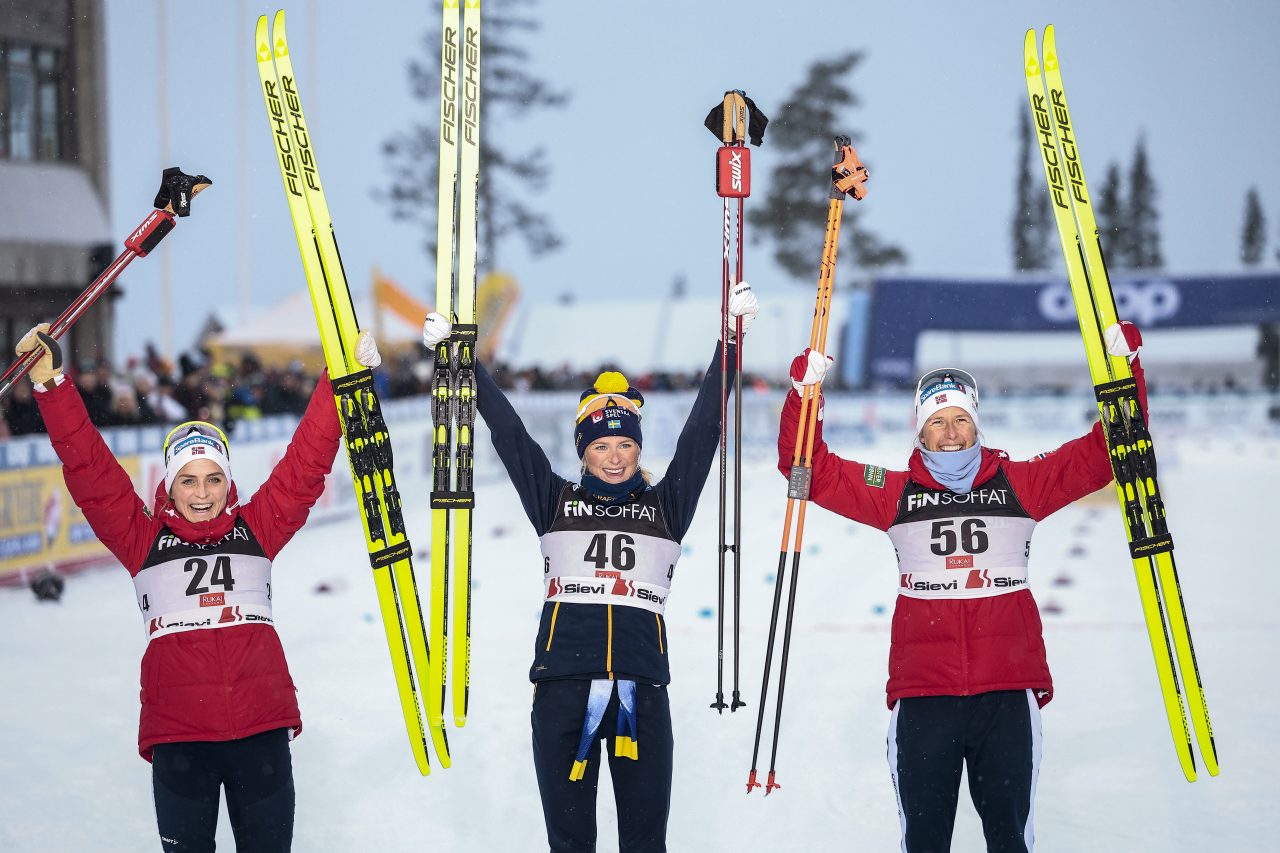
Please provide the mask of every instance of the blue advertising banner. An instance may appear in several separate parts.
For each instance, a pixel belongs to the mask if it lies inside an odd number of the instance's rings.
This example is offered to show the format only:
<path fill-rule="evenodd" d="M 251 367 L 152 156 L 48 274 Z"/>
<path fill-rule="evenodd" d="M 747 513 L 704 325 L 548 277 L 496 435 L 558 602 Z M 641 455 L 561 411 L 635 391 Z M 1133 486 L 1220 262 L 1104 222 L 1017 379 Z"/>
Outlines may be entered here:
<path fill-rule="evenodd" d="M 1020 332 L 1076 330 L 1079 324 L 1066 278 L 960 281 L 954 279 L 894 277 L 875 281 L 866 337 L 867 381 L 874 385 L 898 385 L 913 382 L 916 339 L 926 330 Z M 1280 322 L 1280 275 L 1272 273 L 1193 276 L 1116 276 L 1112 281 L 1118 316 L 1136 323 L 1143 328 L 1181 328 Z"/>

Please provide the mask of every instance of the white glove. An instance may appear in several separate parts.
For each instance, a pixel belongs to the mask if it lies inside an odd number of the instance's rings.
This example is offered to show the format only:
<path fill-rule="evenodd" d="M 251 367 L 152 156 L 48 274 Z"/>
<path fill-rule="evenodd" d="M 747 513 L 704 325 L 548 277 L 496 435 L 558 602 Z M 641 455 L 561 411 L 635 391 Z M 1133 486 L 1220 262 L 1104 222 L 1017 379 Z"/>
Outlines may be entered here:
<path fill-rule="evenodd" d="M 1126 357 L 1131 364 L 1139 355 L 1143 341 L 1141 333 L 1136 325 L 1128 321 L 1121 321 L 1108 327 L 1104 332 L 1105 345 L 1109 354 L 1113 356 Z"/>
<path fill-rule="evenodd" d="M 744 336 L 759 311 L 759 303 L 749 284 L 744 281 L 740 281 L 731 289 L 728 302 L 728 310 L 729 318 L 726 323 L 726 339 L 730 342 L 735 342 L 737 338 L 737 325 L 732 319 L 741 317 L 741 332 Z"/>
<path fill-rule="evenodd" d="M 366 368 L 376 368 L 380 366 L 382 360 L 372 333 L 366 330 L 360 330 L 356 346 L 356 360 Z"/>
<path fill-rule="evenodd" d="M 805 353 L 798 356 L 793 360 L 790 372 L 793 387 L 797 393 L 803 395 L 805 387 L 821 383 L 834 362 L 833 358 L 822 353 L 806 349 Z"/>
<path fill-rule="evenodd" d="M 428 350 L 434 350 L 439 343 L 451 335 L 452 326 L 448 318 L 437 312 L 430 312 L 424 320 L 422 335 L 424 344 Z"/>

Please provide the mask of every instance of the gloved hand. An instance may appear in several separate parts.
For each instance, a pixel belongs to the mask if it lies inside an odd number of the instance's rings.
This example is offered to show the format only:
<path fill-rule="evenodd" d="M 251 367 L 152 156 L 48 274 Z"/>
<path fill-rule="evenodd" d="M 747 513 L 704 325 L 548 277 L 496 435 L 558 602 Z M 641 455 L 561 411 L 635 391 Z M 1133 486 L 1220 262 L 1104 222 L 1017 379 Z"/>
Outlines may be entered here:
<path fill-rule="evenodd" d="M 360 330 L 356 346 L 356 359 L 363 366 L 369 368 L 376 368 L 380 366 L 382 360 L 372 333 L 366 330 Z"/>
<path fill-rule="evenodd" d="M 737 324 L 733 319 L 741 317 L 741 331 L 744 336 L 759 311 L 759 303 L 750 286 L 747 282 L 741 281 L 732 287 L 728 301 L 728 312 L 729 316 L 726 323 L 726 340 L 731 343 L 736 342 L 737 338 Z"/>
<path fill-rule="evenodd" d="M 452 327 L 448 318 L 437 312 L 430 312 L 425 319 L 422 332 L 423 342 L 428 350 L 434 350 L 439 343 L 450 336 Z"/>
<path fill-rule="evenodd" d="M 42 353 L 30 370 L 28 374 L 34 384 L 49 387 L 63 371 L 63 356 L 59 342 L 48 334 L 50 327 L 49 323 L 41 323 L 26 333 L 16 346 L 16 352 L 21 355 L 34 350 L 43 349 Z"/>
<path fill-rule="evenodd" d="M 1141 332 L 1136 325 L 1128 321 L 1121 321 L 1110 326 L 1105 330 L 1104 335 L 1107 351 L 1110 355 L 1127 357 L 1128 361 L 1132 364 L 1138 356 L 1143 342 Z"/>
<path fill-rule="evenodd" d="M 806 348 L 804 352 L 793 359 L 790 370 L 790 375 L 793 387 L 797 393 L 803 395 L 805 387 L 821 383 L 834 361 L 832 357 Z"/>

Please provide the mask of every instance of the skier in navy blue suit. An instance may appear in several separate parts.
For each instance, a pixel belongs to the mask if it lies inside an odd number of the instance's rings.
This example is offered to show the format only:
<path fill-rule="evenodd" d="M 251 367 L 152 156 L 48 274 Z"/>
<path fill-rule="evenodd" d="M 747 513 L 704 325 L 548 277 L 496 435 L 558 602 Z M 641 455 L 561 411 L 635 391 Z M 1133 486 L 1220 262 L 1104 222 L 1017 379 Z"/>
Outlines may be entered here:
<path fill-rule="evenodd" d="M 640 465 L 642 395 L 618 372 L 605 372 L 582 395 L 576 417 L 575 443 L 583 467 L 580 483 L 555 475 L 545 452 L 530 436 L 514 409 L 482 365 L 477 366 L 477 405 L 541 544 L 545 598 L 529 677 L 536 686 L 531 717 L 533 755 L 551 852 L 595 850 L 599 740 L 613 738 L 613 749 L 607 752 L 617 808 L 620 852 L 665 851 L 672 776 L 673 739 L 667 685 L 671 681 L 664 610 L 684 536 L 690 525 L 718 445 L 720 429 L 720 343 L 706 373 L 664 478 L 654 485 Z M 741 281 L 732 291 L 728 312 L 747 328 L 759 309 L 749 285 Z M 423 338 L 429 351 L 451 333 L 448 319 L 433 312 L 424 323 Z M 729 329 L 730 366 L 736 344 Z"/>

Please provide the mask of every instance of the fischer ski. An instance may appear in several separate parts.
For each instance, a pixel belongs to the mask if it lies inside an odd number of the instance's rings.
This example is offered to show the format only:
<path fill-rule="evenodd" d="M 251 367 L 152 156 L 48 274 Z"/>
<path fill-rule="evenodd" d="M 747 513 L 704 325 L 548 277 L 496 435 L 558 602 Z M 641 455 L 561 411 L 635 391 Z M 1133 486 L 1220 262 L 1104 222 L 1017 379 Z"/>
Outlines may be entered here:
<path fill-rule="evenodd" d="M 431 773 L 420 703 L 409 661 L 411 654 L 420 674 L 428 670 L 430 658 L 421 615 L 400 498 L 394 475 L 391 445 L 370 370 L 357 363 L 354 351 L 359 328 L 320 177 L 314 149 L 303 111 L 286 39 L 284 11 L 277 11 L 269 33 L 266 15 L 257 19 L 255 49 L 267 116 L 337 405 L 399 697 L 415 762 L 423 776 Z M 437 739 L 436 752 L 442 766 L 449 767 L 448 745 Z"/>
<path fill-rule="evenodd" d="M 154 209 L 124 241 L 125 249 L 106 268 L 50 325 L 48 334 L 56 340 L 61 339 L 91 305 L 95 303 L 135 258 L 146 257 L 175 226 L 177 218 L 190 216 L 191 202 L 195 195 L 212 185 L 212 180 L 203 175 L 189 176 L 176 167 L 164 169 L 161 185 L 153 203 Z M 25 353 L 13 362 L 0 378 L 0 400 L 7 396 L 16 382 L 26 375 L 39 359 L 42 350 L 37 349 Z"/>
<path fill-rule="evenodd" d="M 1103 332 L 1119 320 L 1085 179 L 1076 130 L 1070 116 L 1061 75 L 1053 25 L 1044 29 L 1042 63 L 1033 29 L 1024 38 L 1024 65 L 1028 95 L 1069 279 L 1111 461 L 1164 705 L 1180 766 L 1188 781 L 1195 781 L 1196 769 L 1178 675 L 1185 684 L 1192 725 L 1202 759 L 1210 775 L 1218 775 L 1216 747 L 1178 580 L 1164 502 L 1156 476 L 1155 451 L 1128 359 L 1107 354 Z"/>
<path fill-rule="evenodd" d="M 788 493 L 781 550 L 775 578 L 775 587 L 754 742 L 752 764 L 747 783 L 747 793 L 760 786 L 757 767 L 771 669 L 788 554 L 793 558 L 779 672 L 771 755 L 765 795 L 781 787 L 776 781 L 776 761 L 796 596 L 805 517 L 812 471 L 812 455 L 821 400 L 821 383 L 805 387 L 801 397 L 801 408 L 794 444 L 793 462 L 788 480 Z M 844 197 L 847 193 L 857 201 L 866 197 L 865 182 L 869 176 L 848 137 L 835 138 L 835 154 L 826 228 L 809 345 L 812 351 L 825 352 Z M 793 514 L 796 518 L 794 545 L 791 541 Z"/>
<path fill-rule="evenodd" d="M 740 657 L 739 650 L 741 555 L 741 419 L 743 334 L 740 317 L 736 320 L 735 377 L 733 532 L 733 544 L 727 542 L 727 401 L 729 296 L 732 288 L 743 279 L 743 245 L 744 199 L 750 195 L 750 149 L 745 145 L 749 132 L 752 145 L 761 145 L 768 119 L 740 89 L 725 92 L 723 101 L 710 111 L 703 124 L 723 143 L 717 152 L 716 189 L 723 206 L 722 250 L 721 399 L 719 472 L 718 607 L 717 683 L 715 701 L 709 706 L 721 714 L 726 707 L 733 712 L 747 704 L 741 700 L 739 686 Z M 724 663 L 726 555 L 731 552 L 733 556 L 732 572 L 733 594 L 733 674 L 731 704 L 726 706 L 724 692 Z M 736 244 L 731 243 L 731 199 L 736 199 Z M 730 255 L 732 245 L 736 245 L 736 265 L 732 279 L 730 275 Z"/>
<path fill-rule="evenodd" d="M 475 412 L 476 284 L 478 211 L 480 88 L 480 0 L 443 0 L 442 28 L 436 287 L 436 310 L 452 319 L 451 337 L 436 345 L 432 388 L 434 440 L 433 447 L 431 623 L 432 641 L 442 654 L 433 664 L 427 683 L 428 725 L 443 738 L 446 671 L 452 684 L 453 724 L 464 727 L 469 704 L 470 662 L 473 472 Z M 452 630 L 452 667 L 448 670 L 444 650 Z"/>

